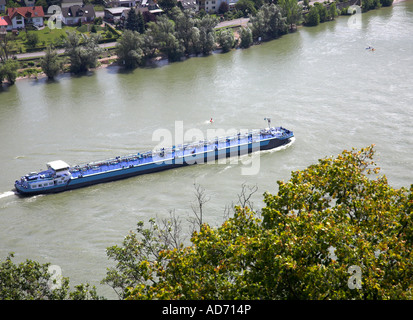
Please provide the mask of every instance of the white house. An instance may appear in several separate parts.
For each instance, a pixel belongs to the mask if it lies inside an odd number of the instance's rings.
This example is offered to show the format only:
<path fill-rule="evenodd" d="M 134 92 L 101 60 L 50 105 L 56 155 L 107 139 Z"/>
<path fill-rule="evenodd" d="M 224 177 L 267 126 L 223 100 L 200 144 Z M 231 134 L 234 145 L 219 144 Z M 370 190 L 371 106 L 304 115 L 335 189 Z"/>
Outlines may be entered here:
<path fill-rule="evenodd" d="M 108 7 L 110 7 L 114 8 L 119 7 L 126 7 L 130 8 L 131 7 L 135 7 L 139 2 L 139 0 L 109 0 L 105 2 Z"/>
<path fill-rule="evenodd" d="M 196 0 L 198 9 L 198 11 L 202 9 L 209 13 L 217 13 L 220 6 L 222 2 L 225 2 L 230 6 L 228 7 L 233 8 L 235 4 L 238 0 Z"/>
<path fill-rule="evenodd" d="M 43 25 L 44 12 L 42 6 L 36 6 L 34 7 L 28 7 L 8 8 L 6 13 L 9 18 L 11 22 L 11 26 L 7 28 L 8 30 L 13 29 L 20 29 L 25 28 L 25 26 L 31 24 L 38 27 L 42 27 Z"/>

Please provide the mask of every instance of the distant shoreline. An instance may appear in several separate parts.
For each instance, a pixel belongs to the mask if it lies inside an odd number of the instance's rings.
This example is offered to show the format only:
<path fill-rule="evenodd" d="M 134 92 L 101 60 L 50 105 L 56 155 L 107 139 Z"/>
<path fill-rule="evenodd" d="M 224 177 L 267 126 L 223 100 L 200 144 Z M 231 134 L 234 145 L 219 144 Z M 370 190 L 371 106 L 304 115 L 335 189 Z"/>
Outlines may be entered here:
<path fill-rule="evenodd" d="M 112 66 L 117 65 L 117 62 L 108 63 L 111 60 L 117 59 L 117 56 L 110 56 L 108 57 L 97 60 L 101 63 L 100 64 L 97 68 L 92 68 L 88 71 L 94 71 L 99 69 L 106 68 Z M 32 75 L 21 76 L 16 78 L 16 81 L 28 79 L 32 79 L 37 80 L 42 79 L 47 77 L 45 73 L 41 72 L 34 76 Z M 393 0 L 392 6 L 399 3 L 404 2 L 410 0 Z M 65 74 L 72 74 L 69 72 L 63 72 L 58 75 Z M 231 24 L 231 21 L 226 21 L 223 23 L 227 23 Z M 244 21 L 240 23 L 240 26 L 246 23 Z M 234 21 L 241 21 L 241 19 L 234 19 L 236 20 L 231 20 Z M 154 58 L 159 61 L 159 56 L 158 58 Z"/>

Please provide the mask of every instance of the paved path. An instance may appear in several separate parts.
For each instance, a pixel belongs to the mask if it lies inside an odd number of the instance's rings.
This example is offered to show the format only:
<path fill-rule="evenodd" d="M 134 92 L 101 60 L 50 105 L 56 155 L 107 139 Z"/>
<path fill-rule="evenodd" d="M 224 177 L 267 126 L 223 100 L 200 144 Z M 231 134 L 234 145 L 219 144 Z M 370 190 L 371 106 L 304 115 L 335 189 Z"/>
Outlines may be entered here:
<path fill-rule="evenodd" d="M 219 24 L 215 27 L 217 28 L 229 26 L 246 26 L 249 20 L 249 18 L 239 18 L 241 19 L 236 19 L 228 21 L 225 21 L 218 23 Z"/>
<path fill-rule="evenodd" d="M 35 52 L 18 54 L 15 56 L 19 59 L 30 58 L 41 57 L 45 55 L 45 52 L 43 51 L 39 51 L 41 52 Z M 112 47 L 116 45 L 116 42 L 111 42 L 109 43 L 98 44 L 102 48 Z M 64 52 L 64 49 L 58 49 L 57 51 L 59 54 Z"/>

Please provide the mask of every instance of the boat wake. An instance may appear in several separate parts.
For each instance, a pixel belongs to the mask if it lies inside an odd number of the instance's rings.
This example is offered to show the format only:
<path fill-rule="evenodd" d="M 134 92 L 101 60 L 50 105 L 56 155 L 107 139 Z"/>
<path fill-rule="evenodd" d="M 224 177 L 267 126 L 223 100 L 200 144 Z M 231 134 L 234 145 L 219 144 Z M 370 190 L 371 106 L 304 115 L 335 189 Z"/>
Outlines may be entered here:
<path fill-rule="evenodd" d="M 16 192 L 14 191 L 8 191 L 0 194 L 0 199 L 8 197 L 16 194 Z"/>

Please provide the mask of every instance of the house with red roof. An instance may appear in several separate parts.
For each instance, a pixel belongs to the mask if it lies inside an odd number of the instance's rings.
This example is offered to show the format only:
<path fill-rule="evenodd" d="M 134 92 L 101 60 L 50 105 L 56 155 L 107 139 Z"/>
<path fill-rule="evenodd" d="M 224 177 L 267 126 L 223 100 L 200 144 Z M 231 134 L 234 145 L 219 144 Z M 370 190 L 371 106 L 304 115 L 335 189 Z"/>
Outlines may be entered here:
<path fill-rule="evenodd" d="M 35 6 L 33 7 L 29 7 L 7 8 L 6 14 L 12 24 L 8 26 L 7 30 L 18 29 L 22 29 L 29 25 L 33 25 L 39 27 L 43 27 L 43 20 L 45 15 L 42 6 Z"/>
<path fill-rule="evenodd" d="M 0 16 L 0 35 L 4 35 L 5 34 L 7 30 L 12 30 L 12 23 L 9 17 L 7 16 Z"/>
<path fill-rule="evenodd" d="M 6 27 L 6 29 L 9 25 L 13 24 L 12 23 L 9 17 L 7 16 L 0 16 L 0 27 Z"/>

